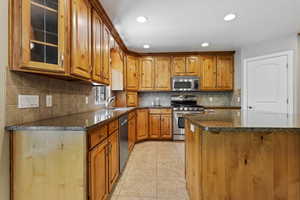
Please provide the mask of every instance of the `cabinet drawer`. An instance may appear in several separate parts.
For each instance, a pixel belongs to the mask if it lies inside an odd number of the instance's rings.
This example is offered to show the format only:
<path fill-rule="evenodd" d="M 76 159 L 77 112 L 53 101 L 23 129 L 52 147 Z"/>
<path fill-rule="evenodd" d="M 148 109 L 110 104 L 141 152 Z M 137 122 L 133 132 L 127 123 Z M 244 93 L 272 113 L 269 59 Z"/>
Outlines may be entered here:
<path fill-rule="evenodd" d="M 134 110 L 132 113 L 131 111 L 128 115 L 128 119 L 131 119 L 135 117 L 136 116 L 136 112 Z"/>
<path fill-rule="evenodd" d="M 116 131 L 118 128 L 118 124 L 119 126 L 118 120 L 116 120 L 114 121 L 109 123 L 109 129 L 108 127 L 109 131 L 109 135 Z"/>
<path fill-rule="evenodd" d="M 93 130 L 89 132 L 89 148 L 93 148 L 94 147 L 100 143 L 105 139 L 108 137 L 108 126 L 106 125 L 104 126 L 103 126 L 99 128 Z"/>
<path fill-rule="evenodd" d="M 161 113 L 164 114 L 171 114 L 172 112 L 172 110 L 170 109 L 161 109 Z"/>
<path fill-rule="evenodd" d="M 149 113 L 152 114 L 160 114 L 161 113 L 161 109 L 149 109 Z"/>
<path fill-rule="evenodd" d="M 170 109 L 149 109 L 150 114 L 168 114 L 172 113 L 172 110 Z"/>

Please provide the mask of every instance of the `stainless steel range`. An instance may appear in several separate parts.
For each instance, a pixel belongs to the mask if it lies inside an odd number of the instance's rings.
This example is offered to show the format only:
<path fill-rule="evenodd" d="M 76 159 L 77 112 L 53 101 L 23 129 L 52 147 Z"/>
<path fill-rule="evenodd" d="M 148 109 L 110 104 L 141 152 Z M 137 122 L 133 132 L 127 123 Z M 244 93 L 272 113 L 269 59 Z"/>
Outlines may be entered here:
<path fill-rule="evenodd" d="M 173 108 L 173 127 L 174 131 L 173 138 L 175 140 L 185 140 L 184 126 L 185 124 L 184 117 L 182 117 L 186 114 L 199 113 L 204 112 L 205 108 L 203 106 L 197 105 L 197 97 L 193 95 L 175 95 L 171 97 L 171 104 Z"/>

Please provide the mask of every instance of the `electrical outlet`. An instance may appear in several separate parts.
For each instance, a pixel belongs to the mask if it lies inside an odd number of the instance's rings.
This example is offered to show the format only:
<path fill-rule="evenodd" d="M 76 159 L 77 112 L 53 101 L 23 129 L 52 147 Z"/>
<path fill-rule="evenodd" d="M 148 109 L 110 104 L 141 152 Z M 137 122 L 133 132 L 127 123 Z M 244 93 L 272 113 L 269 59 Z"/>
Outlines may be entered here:
<path fill-rule="evenodd" d="M 209 97 L 209 101 L 212 102 L 213 101 L 213 97 Z"/>
<path fill-rule="evenodd" d="M 85 101 L 86 104 L 90 103 L 89 102 L 89 98 L 90 97 L 86 96 Z"/>
<path fill-rule="evenodd" d="M 52 107 L 53 103 L 52 105 L 52 95 L 46 95 L 46 107 Z"/>
<path fill-rule="evenodd" d="M 192 123 L 190 126 L 190 128 L 191 132 L 195 132 L 195 127 Z"/>
<path fill-rule="evenodd" d="M 18 95 L 18 108 L 35 108 L 39 107 L 39 96 L 37 95 Z"/>
<path fill-rule="evenodd" d="M 239 104 L 240 100 L 240 97 L 237 97 L 237 101 Z"/>

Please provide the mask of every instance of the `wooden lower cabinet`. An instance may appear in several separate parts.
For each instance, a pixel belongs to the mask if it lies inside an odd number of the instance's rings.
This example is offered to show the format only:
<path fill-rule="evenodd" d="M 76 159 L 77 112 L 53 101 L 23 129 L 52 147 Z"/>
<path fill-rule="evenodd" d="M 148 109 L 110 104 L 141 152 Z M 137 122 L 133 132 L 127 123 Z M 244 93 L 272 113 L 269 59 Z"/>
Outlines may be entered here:
<path fill-rule="evenodd" d="M 172 117 L 171 110 L 169 109 L 150 109 L 149 122 L 149 138 L 152 139 L 172 139 Z"/>
<path fill-rule="evenodd" d="M 161 126 L 161 115 L 159 114 L 151 114 L 150 112 L 149 121 L 149 135 L 150 139 L 158 139 L 160 138 Z"/>
<path fill-rule="evenodd" d="M 96 147 L 92 150 L 89 153 L 89 157 L 90 163 L 89 167 L 90 187 L 89 195 L 91 199 L 92 200 L 106 200 L 108 196 L 109 191 L 108 178 L 108 163 L 107 144 L 107 140 L 100 145 Z"/>
<path fill-rule="evenodd" d="M 115 130 L 109 137 L 99 144 L 93 147 L 89 152 L 89 182 L 90 180 L 89 189 L 90 187 L 89 194 L 92 200 L 105 200 L 108 198 L 108 194 L 112 191 L 115 184 L 118 179 L 119 175 L 119 130 Z M 97 132 L 97 129 L 101 130 L 103 132 L 104 128 L 100 127 L 93 131 L 93 132 Z M 108 131 L 107 125 L 105 125 L 105 130 Z M 114 123 L 113 121 L 110 125 Z"/>
<path fill-rule="evenodd" d="M 108 155 L 109 163 L 108 161 L 109 167 L 109 192 L 111 192 L 113 188 L 113 187 L 117 180 L 119 175 L 119 134 L 118 130 L 115 132 L 109 137 L 108 142 Z"/>
<path fill-rule="evenodd" d="M 162 114 L 161 117 L 161 133 L 160 138 L 165 139 L 172 139 L 172 114 Z"/>
<path fill-rule="evenodd" d="M 128 129 L 128 145 L 129 151 L 130 153 L 133 149 L 135 144 L 136 138 L 136 116 L 135 112 L 134 112 L 132 117 L 131 118 L 129 113 Z"/>
<path fill-rule="evenodd" d="M 139 141 L 143 140 L 148 139 L 149 125 L 149 113 L 148 109 L 141 109 L 137 110 L 137 127 L 136 140 Z"/>

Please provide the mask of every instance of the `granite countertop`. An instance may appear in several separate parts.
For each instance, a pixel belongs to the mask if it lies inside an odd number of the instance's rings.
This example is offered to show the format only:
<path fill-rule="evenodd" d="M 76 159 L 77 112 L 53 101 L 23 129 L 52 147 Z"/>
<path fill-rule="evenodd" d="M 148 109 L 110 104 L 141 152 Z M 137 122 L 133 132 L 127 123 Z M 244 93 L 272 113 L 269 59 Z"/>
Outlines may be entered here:
<path fill-rule="evenodd" d="M 96 126 L 102 125 L 116 119 L 121 116 L 130 112 L 136 109 L 168 109 L 173 108 L 170 106 L 143 106 L 139 107 L 135 107 L 111 109 L 108 110 L 103 108 L 99 110 L 88 112 L 75 114 L 59 117 L 38 121 L 33 122 L 24 124 L 9 126 L 5 129 L 9 131 L 28 130 L 56 130 L 61 131 L 65 130 L 74 131 L 85 131 Z M 208 109 L 212 109 L 223 108 L 227 109 L 230 108 L 236 109 L 236 107 L 208 107 Z"/>
<path fill-rule="evenodd" d="M 130 108 L 125 108 L 113 110 L 113 109 L 108 110 L 106 109 L 101 109 L 96 111 L 81 113 L 70 115 L 44 120 L 28 123 L 20 125 L 15 125 L 6 127 L 6 130 L 10 131 L 27 130 L 36 130 L 34 131 L 43 130 L 55 130 L 62 131 L 66 130 L 71 131 L 85 131 L 96 126 L 102 125 L 116 119 L 121 116 L 130 112 L 137 108 L 132 107 Z"/>
<path fill-rule="evenodd" d="M 173 107 L 169 106 L 139 106 L 138 109 L 170 109 Z"/>
<path fill-rule="evenodd" d="M 277 113 L 267 112 L 251 111 L 241 110 L 225 109 L 222 110 L 207 111 L 203 113 L 199 114 L 186 114 L 185 118 L 189 120 L 194 124 L 201 127 L 205 130 L 214 132 L 229 131 L 249 131 L 253 130 L 258 131 L 263 131 L 286 130 L 296 130 L 300 132 L 300 115 L 292 115 Z"/>
<path fill-rule="evenodd" d="M 234 106 L 228 105 L 230 106 L 203 106 L 207 109 L 241 109 L 241 106 Z"/>

